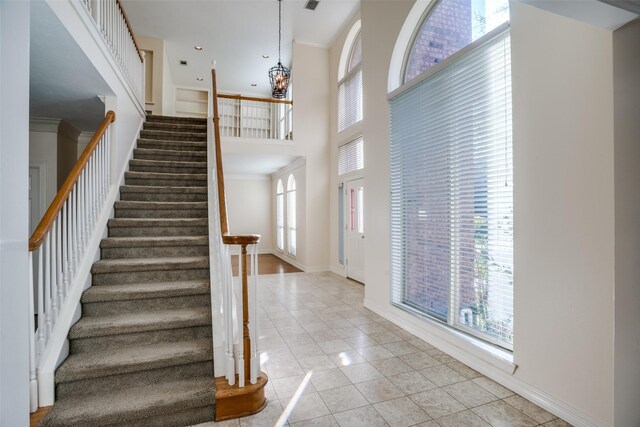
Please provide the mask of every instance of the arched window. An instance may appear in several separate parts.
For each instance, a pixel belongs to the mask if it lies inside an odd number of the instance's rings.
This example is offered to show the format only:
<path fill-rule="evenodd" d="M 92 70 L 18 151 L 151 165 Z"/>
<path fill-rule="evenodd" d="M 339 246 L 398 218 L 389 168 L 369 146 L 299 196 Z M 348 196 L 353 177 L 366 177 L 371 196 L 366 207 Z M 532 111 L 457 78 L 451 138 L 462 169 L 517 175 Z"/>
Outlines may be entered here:
<path fill-rule="evenodd" d="M 338 99 L 338 130 L 339 132 L 362 120 L 363 115 L 362 92 L 362 69 L 361 65 L 362 53 L 362 46 L 360 30 L 360 20 L 354 26 L 347 37 L 343 51 L 339 68 Z"/>
<path fill-rule="evenodd" d="M 508 349 L 513 349 L 513 173 L 511 119 L 511 84 L 509 16 L 508 0 L 439 0 L 422 16 L 406 55 L 404 82 L 413 81 L 397 89 L 390 98 L 390 144 L 392 275 L 392 302 L 400 307 L 441 321 L 452 327 Z"/>
<path fill-rule="evenodd" d="M 287 252 L 294 257 L 296 254 L 296 183 L 294 175 L 290 173 L 287 183 L 287 243 L 288 241 Z"/>
<path fill-rule="evenodd" d="M 284 191 L 282 181 L 280 178 L 277 183 L 276 190 L 276 223 L 277 247 L 279 250 L 284 251 Z"/>

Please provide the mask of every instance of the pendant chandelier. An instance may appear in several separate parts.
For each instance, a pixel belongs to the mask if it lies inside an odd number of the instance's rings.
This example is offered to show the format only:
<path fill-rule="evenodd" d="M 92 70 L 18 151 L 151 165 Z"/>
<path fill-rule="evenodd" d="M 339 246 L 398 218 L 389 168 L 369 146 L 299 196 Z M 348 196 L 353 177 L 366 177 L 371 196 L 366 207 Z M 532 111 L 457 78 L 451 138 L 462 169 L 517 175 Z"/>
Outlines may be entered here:
<path fill-rule="evenodd" d="M 278 53 L 278 63 L 276 66 L 269 68 L 269 76 L 272 92 L 272 97 L 278 99 L 285 99 L 287 96 L 287 92 L 290 82 L 291 73 L 289 69 L 282 65 L 281 60 L 281 8 L 282 0 L 278 0 L 279 8 L 279 30 Z"/>

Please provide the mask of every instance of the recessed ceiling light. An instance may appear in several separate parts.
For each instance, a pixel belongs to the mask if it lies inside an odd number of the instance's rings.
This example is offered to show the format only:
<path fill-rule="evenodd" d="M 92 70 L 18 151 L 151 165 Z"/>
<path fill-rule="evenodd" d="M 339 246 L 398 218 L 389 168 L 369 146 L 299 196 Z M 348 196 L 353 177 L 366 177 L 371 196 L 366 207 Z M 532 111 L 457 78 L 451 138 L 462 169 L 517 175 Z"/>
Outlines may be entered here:
<path fill-rule="evenodd" d="M 256 87 L 258 85 L 254 83 L 251 84 L 252 87 Z"/>
<path fill-rule="evenodd" d="M 202 51 L 203 49 L 203 47 L 199 46 L 194 46 L 194 49 L 198 51 Z"/>
<path fill-rule="evenodd" d="M 197 77 L 196 80 L 199 81 L 203 81 L 203 78 L 201 77 Z"/>
<path fill-rule="evenodd" d="M 270 56 L 267 54 L 262 54 L 262 57 L 266 59 L 268 59 Z"/>

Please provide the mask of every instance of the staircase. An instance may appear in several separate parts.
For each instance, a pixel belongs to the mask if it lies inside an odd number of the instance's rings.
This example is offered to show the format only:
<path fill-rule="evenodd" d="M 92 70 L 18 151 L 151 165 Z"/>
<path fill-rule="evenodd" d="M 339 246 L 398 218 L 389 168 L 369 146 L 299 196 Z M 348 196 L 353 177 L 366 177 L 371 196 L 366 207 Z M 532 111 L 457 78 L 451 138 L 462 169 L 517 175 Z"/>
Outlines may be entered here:
<path fill-rule="evenodd" d="M 115 203 L 115 218 L 108 222 L 108 237 L 101 242 L 101 259 L 92 266 L 92 286 L 82 296 L 82 317 L 69 331 L 70 355 L 55 372 L 56 402 L 42 422 L 42 426 L 106 425 L 165 426 L 184 426 L 214 420 L 214 394 L 207 221 L 206 119 L 148 116 L 120 191 L 121 199 Z"/>

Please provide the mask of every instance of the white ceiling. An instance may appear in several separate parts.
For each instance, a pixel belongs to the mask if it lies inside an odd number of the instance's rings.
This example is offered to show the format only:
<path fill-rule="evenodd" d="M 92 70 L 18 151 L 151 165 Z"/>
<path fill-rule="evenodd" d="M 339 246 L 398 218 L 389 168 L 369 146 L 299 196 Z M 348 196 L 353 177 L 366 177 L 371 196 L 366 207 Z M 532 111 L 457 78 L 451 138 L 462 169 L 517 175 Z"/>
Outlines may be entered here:
<path fill-rule="evenodd" d="M 105 114 L 105 106 L 97 95 L 109 95 L 113 93 L 87 57 L 50 8 L 46 2 L 31 2 L 30 43 L 30 117 L 53 118 L 65 120 L 82 131 L 95 131 Z"/>
<path fill-rule="evenodd" d="M 211 62 L 216 61 L 219 90 L 227 92 L 268 96 L 270 92 L 267 71 L 278 61 L 278 2 L 274 0 L 123 0 L 124 7 L 136 35 L 164 39 L 174 82 L 177 86 L 185 86 L 209 88 Z M 282 63 L 289 68 L 291 64 L 291 51 L 292 41 L 328 47 L 337 33 L 354 12 L 359 0 L 321 0 L 315 11 L 305 9 L 306 0 L 282 0 Z M 180 59 L 188 60 L 188 67 L 178 65 Z M 194 49 L 195 44 L 205 49 L 199 52 Z M 198 76 L 204 77 L 204 82 L 195 81 Z M 268 54 L 271 58 L 263 59 L 261 54 Z"/>
<path fill-rule="evenodd" d="M 298 159 L 299 156 L 258 154 L 254 155 L 248 154 L 223 153 L 223 166 L 225 175 L 251 175 L 255 176 L 260 175 L 269 175 Z"/>
<path fill-rule="evenodd" d="M 610 30 L 614 30 L 636 18 L 638 15 L 622 8 L 611 6 L 616 3 L 620 0 L 606 0 L 607 2 L 600 0 L 565 0 L 561 1 L 555 0 L 518 0 L 522 2 L 547 11 L 574 19 L 602 28 Z M 620 7 L 637 5 L 637 1 L 633 1 L 626 5 L 620 5 Z"/>

